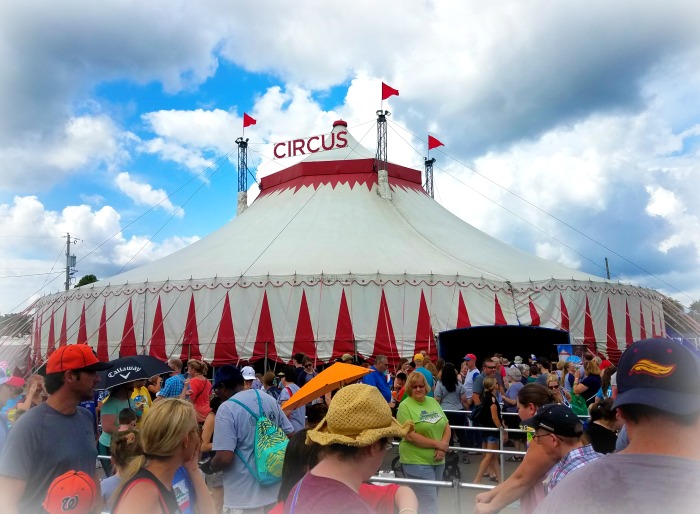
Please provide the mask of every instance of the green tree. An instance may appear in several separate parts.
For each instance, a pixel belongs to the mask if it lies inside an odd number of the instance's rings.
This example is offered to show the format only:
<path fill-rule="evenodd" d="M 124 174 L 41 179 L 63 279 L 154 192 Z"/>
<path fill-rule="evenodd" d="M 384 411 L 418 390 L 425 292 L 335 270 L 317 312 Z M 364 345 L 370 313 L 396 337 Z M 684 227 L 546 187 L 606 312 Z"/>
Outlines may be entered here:
<path fill-rule="evenodd" d="M 695 320 L 695 321 L 700 322 L 700 300 L 697 300 L 690 304 L 689 311 L 690 316 Z"/>
<path fill-rule="evenodd" d="M 76 285 L 75 288 L 80 287 L 88 284 L 93 283 L 98 281 L 98 278 L 93 274 L 90 274 L 83 276 Z"/>
<path fill-rule="evenodd" d="M 29 315 L 18 313 L 14 313 L 10 314 L 0 315 L 0 336 L 15 337 L 22 337 L 30 334 L 32 329 L 32 319 Z"/>

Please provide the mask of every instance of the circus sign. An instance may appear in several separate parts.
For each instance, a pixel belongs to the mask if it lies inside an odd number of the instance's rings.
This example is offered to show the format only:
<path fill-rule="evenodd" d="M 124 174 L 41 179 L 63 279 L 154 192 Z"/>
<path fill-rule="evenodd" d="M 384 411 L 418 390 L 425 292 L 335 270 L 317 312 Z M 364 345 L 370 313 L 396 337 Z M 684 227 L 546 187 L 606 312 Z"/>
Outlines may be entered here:
<path fill-rule="evenodd" d="M 306 139 L 296 139 L 284 142 L 276 143 L 273 150 L 275 159 L 279 159 L 298 156 L 336 149 L 341 149 L 347 147 L 348 143 L 347 136 L 347 131 L 340 131 L 318 136 L 313 136 Z"/>

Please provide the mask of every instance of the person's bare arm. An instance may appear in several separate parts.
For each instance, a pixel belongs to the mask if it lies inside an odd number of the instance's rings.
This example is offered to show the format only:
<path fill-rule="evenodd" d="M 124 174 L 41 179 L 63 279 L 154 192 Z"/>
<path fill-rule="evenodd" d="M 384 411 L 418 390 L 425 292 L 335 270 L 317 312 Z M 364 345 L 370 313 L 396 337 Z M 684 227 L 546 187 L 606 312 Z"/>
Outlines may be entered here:
<path fill-rule="evenodd" d="M 183 464 L 189 475 L 190 480 L 194 489 L 196 501 L 195 508 L 197 514 L 215 514 L 215 506 L 214 501 L 202 475 L 198 468 L 198 460 L 201 449 L 199 445 L 194 452 L 191 459 Z"/>
<path fill-rule="evenodd" d="M 225 450 L 217 450 L 216 455 L 212 458 L 211 463 L 211 468 L 214 472 L 222 470 L 230 466 L 233 461 L 235 454 L 233 451 Z"/>
<path fill-rule="evenodd" d="M 419 434 L 413 431 L 405 436 L 405 439 L 416 446 L 422 448 L 438 449 L 446 451 L 449 445 L 441 440 L 435 440 Z M 449 425 L 447 427 L 449 430 Z"/>
<path fill-rule="evenodd" d="M 520 498 L 541 479 L 544 474 L 552 468 L 556 462 L 546 454 L 540 445 L 533 443 L 528 450 L 523 461 L 509 478 L 490 491 L 478 494 L 476 498 L 476 504 L 474 512 L 479 514 L 496 513 Z"/>
<path fill-rule="evenodd" d="M 208 414 L 203 425 L 201 437 L 201 452 L 208 452 L 212 450 L 213 440 L 213 434 L 215 422 L 215 416 L 213 412 Z"/>
<path fill-rule="evenodd" d="M 102 430 L 110 434 L 114 434 L 117 431 L 118 427 L 116 424 L 117 419 L 117 415 L 111 414 L 102 414 L 101 418 Z"/>
<path fill-rule="evenodd" d="M 410 487 L 404 486 L 399 486 L 394 497 L 394 501 L 397 513 L 405 509 L 409 509 L 413 511 L 413 512 L 417 512 L 418 508 L 418 501 L 416 496 L 414 492 Z"/>
<path fill-rule="evenodd" d="M 136 483 L 128 492 L 123 495 L 118 503 L 113 510 L 113 514 L 148 514 L 161 511 L 161 507 L 159 501 L 159 493 L 155 484 L 151 483 Z"/>
<path fill-rule="evenodd" d="M 19 509 L 18 504 L 26 487 L 26 481 L 6 476 L 0 476 L 0 496 L 3 500 L 3 511 L 9 514 L 19 514 Z"/>

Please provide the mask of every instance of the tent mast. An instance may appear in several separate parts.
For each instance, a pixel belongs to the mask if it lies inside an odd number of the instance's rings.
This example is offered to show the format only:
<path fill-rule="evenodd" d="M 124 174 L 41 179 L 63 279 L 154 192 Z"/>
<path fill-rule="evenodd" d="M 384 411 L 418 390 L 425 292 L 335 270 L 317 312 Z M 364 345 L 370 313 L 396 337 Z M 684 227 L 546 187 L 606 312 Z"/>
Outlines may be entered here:
<path fill-rule="evenodd" d="M 378 168 L 378 189 L 377 193 L 384 199 L 391 200 L 391 191 L 388 180 L 387 139 L 387 118 L 391 113 L 387 110 L 377 110 L 377 152 L 376 157 Z"/>
<path fill-rule="evenodd" d="M 237 216 L 247 209 L 247 177 L 248 173 L 247 160 L 247 149 L 249 138 L 238 137 L 235 142 L 238 144 L 238 195 Z"/>
<path fill-rule="evenodd" d="M 435 158 L 429 159 L 425 158 L 425 181 L 424 188 L 427 194 L 432 198 L 434 198 L 433 175 L 433 165 L 436 160 Z"/>

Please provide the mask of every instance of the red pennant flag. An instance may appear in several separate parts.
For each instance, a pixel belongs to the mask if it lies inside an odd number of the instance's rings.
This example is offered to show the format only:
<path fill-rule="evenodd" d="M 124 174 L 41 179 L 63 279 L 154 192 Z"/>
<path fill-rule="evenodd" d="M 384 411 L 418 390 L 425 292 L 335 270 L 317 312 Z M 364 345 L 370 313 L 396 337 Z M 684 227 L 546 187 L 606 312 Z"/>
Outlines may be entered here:
<path fill-rule="evenodd" d="M 443 146 L 444 146 L 444 144 L 434 137 L 429 135 L 428 138 L 428 150 L 431 150 L 438 147 Z"/>
<path fill-rule="evenodd" d="M 246 113 L 244 113 L 243 120 L 243 128 L 256 124 L 256 120 L 250 116 Z"/>
<path fill-rule="evenodd" d="M 382 82 L 382 100 L 385 100 L 390 97 L 395 95 L 399 97 L 399 92 L 398 90 L 393 88 Z"/>

